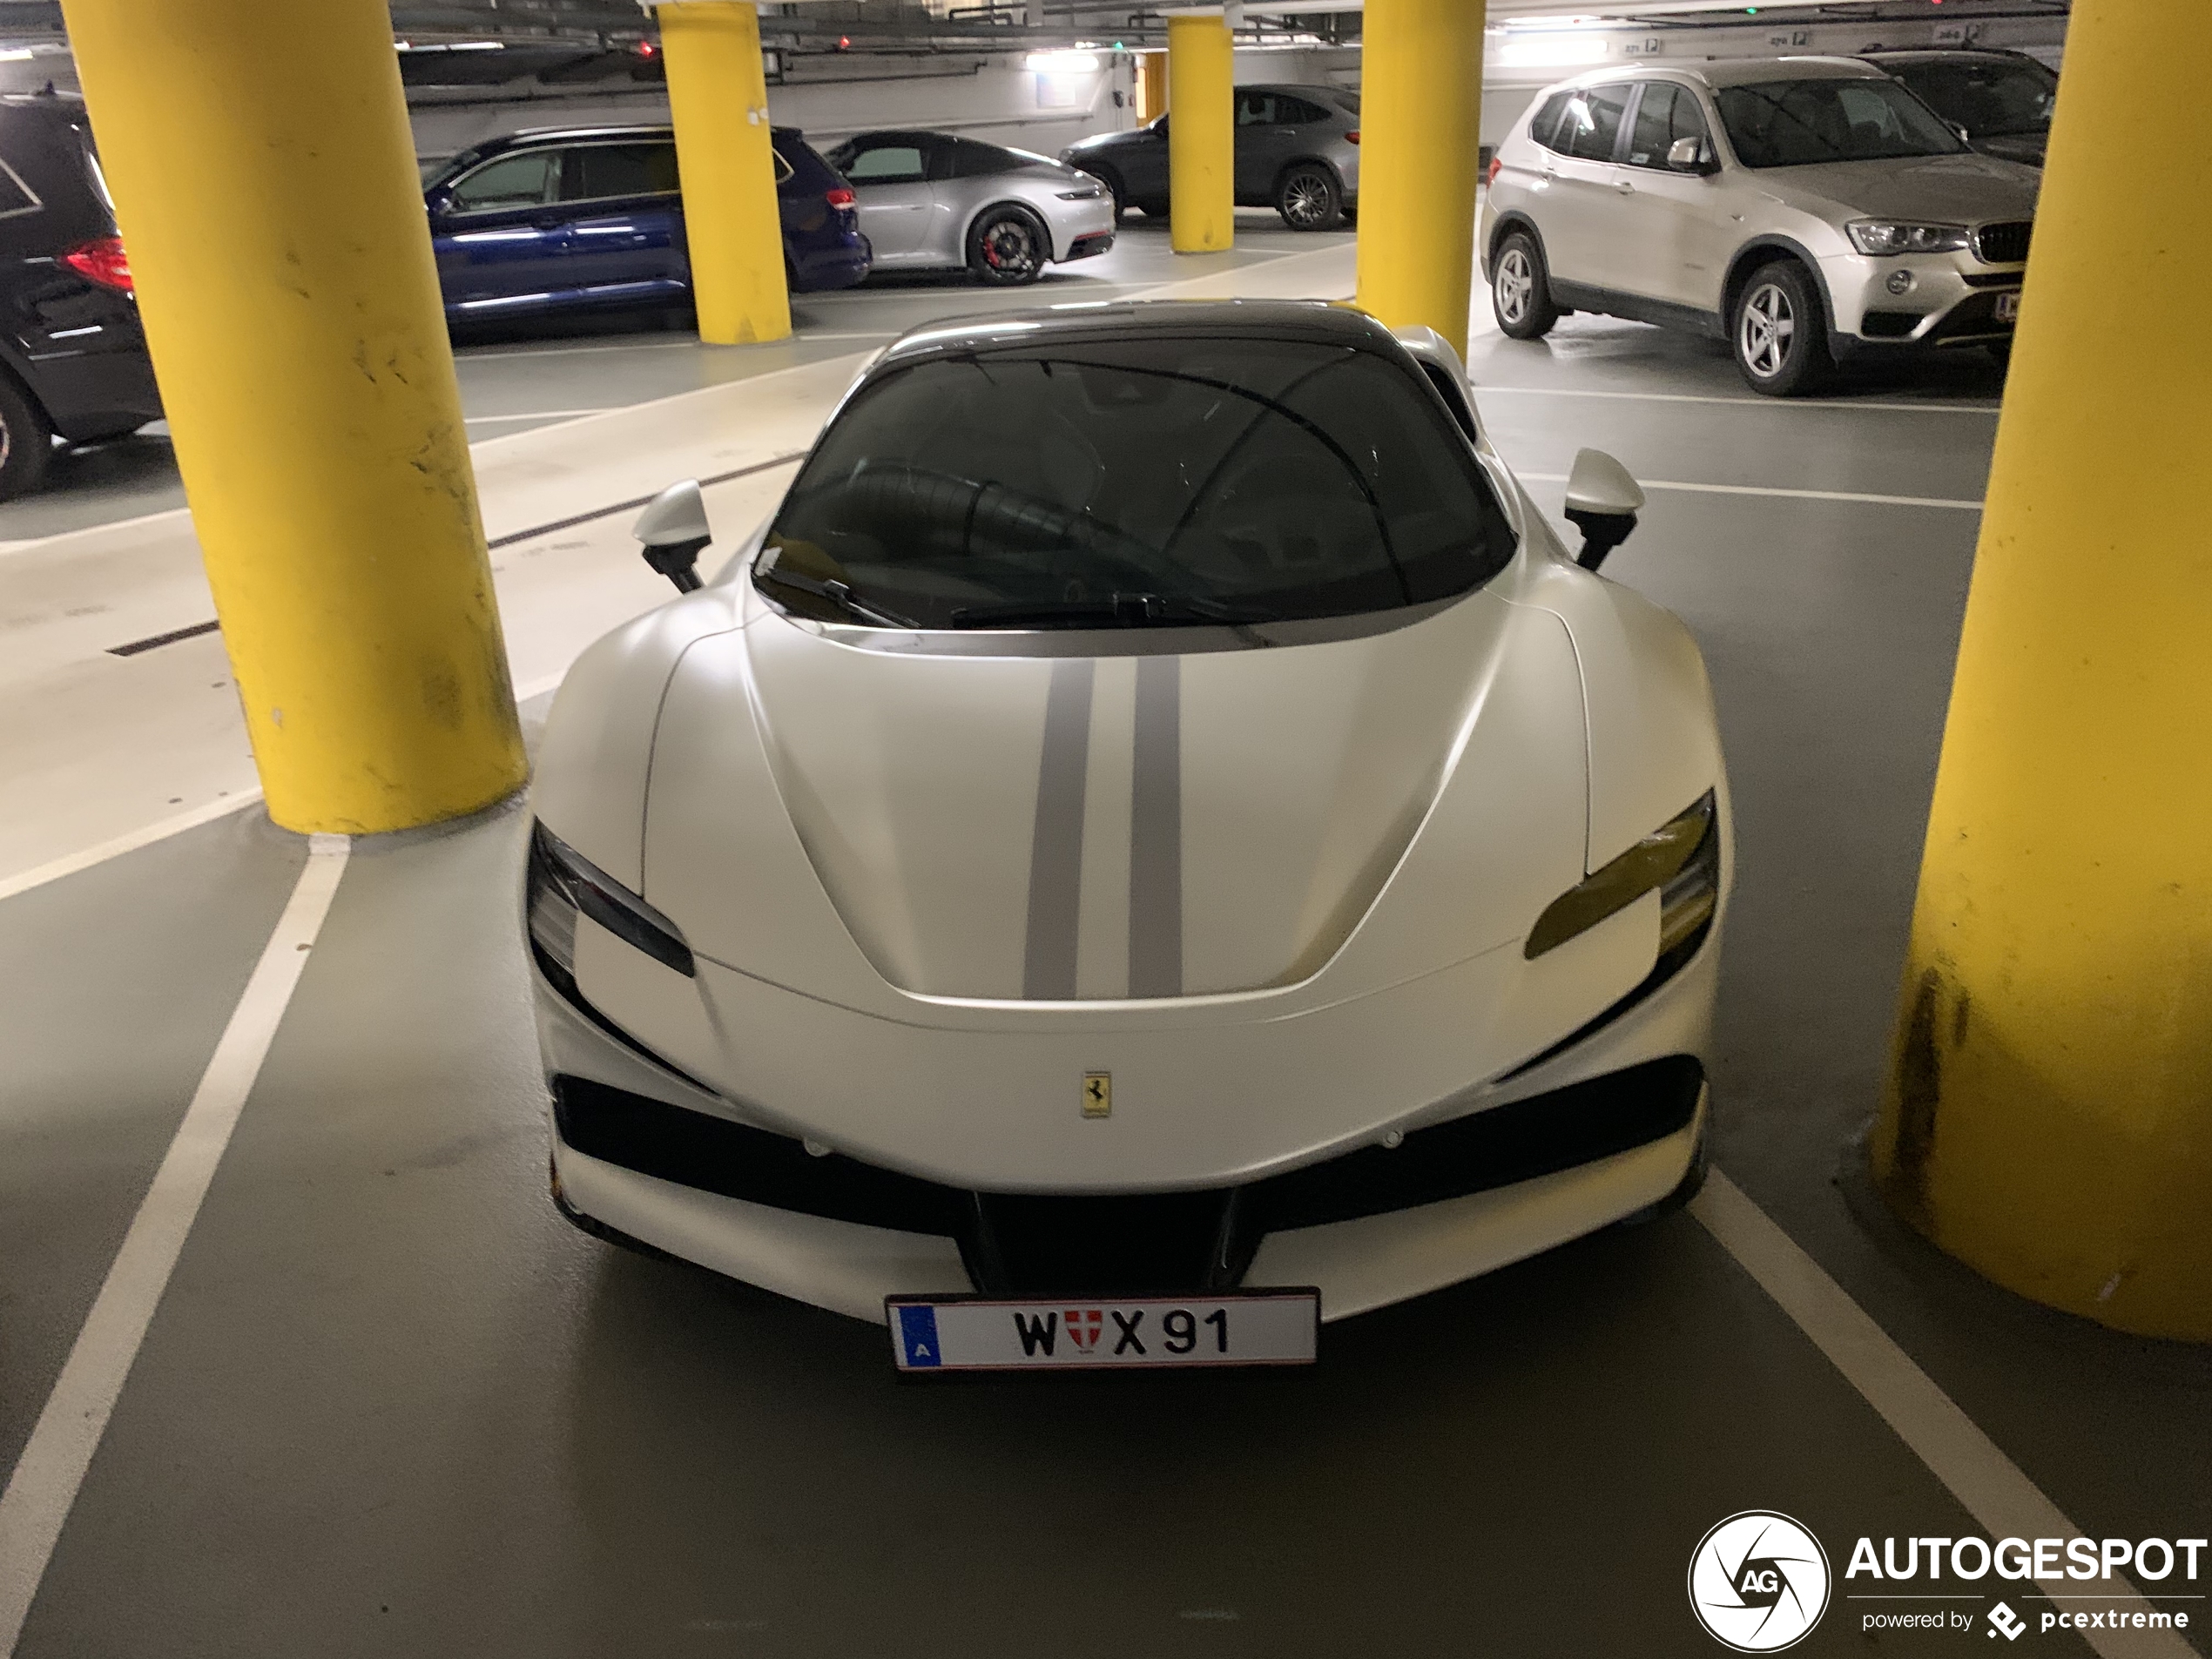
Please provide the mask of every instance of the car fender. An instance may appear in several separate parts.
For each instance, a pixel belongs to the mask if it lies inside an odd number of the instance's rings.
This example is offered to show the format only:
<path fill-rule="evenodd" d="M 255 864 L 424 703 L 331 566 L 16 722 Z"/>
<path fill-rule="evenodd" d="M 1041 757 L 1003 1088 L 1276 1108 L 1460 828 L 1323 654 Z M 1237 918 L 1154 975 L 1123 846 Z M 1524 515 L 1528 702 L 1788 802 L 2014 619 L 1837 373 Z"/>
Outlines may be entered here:
<path fill-rule="evenodd" d="M 1589 758 L 1589 814 L 1586 869 L 1595 871 L 1692 805 L 1709 789 L 1725 793 L 1724 770 L 1710 680 L 1696 642 L 1679 618 L 1628 587 L 1555 561 L 1533 575 L 1516 599 L 1554 612 L 1567 625 L 1582 678 Z"/>
<path fill-rule="evenodd" d="M 968 257 L 968 244 L 975 228 L 988 214 L 1003 209 L 1013 209 L 1026 214 L 1043 233 L 1048 261 L 1059 262 L 1064 256 L 1064 251 L 1059 246 L 1051 214 L 1038 204 L 1017 194 L 989 199 L 969 213 L 961 226 L 958 239 L 959 253 L 963 261 Z"/>
<path fill-rule="evenodd" d="M 1824 308 L 1825 326 L 1832 330 L 1838 309 L 1822 262 L 1804 243 L 1782 233 L 1764 233 L 1747 240 L 1731 260 L 1722 293 L 1723 330 L 1733 329 L 1736 307 L 1753 269 L 1770 261 L 1775 250 L 1789 254 L 1804 267 L 1816 285 Z"/>
<path fill-rule="evenodd" d="M 555 834 L 635 894 L 643 891 L 644 812 L 653 745 L 667 688 L 685 652 L 698 641 L 738 627 L 741 590 L 719 582 L 643 615 L 597 640 L 580 655 L 563 681 L 548 718 L 532 789 L 533 813 Z"/>
<path fill-rule="evenodd" d="M 1526 212 L 1519 209 L 1509 209 L 1494 212 L 1495 223 L 1490 233 L 1483 240 L 1480 250 L 1482 274 L 1486 282 L 1491 280 L 1491 266 L 1498 248 L 1507 234 L 1515 230 L 1524 230 L 1534 239 L 1548 267 L 1548 257 L 1541 231 Z"/>

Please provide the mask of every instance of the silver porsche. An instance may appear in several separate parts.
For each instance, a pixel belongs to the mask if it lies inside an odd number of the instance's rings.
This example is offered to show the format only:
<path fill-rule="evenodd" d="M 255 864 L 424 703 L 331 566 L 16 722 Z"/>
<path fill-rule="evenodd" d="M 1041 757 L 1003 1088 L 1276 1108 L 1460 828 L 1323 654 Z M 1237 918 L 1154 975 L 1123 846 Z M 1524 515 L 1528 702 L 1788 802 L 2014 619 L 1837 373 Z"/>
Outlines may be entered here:
<path fill-rule="evenodd" d="M 925 131 L 896 130 L 860 132 L 829 153 L 828 158 L 855 191 L 861 228 L 873 245 L 876 271 L 967 269 L 986 283 L 1014 285 L 1035 280 L 1047 265 L 1102 254 L 1114 244 L 1114 202 L 1096 179 L 1044 157 L 963 137 Z"/>

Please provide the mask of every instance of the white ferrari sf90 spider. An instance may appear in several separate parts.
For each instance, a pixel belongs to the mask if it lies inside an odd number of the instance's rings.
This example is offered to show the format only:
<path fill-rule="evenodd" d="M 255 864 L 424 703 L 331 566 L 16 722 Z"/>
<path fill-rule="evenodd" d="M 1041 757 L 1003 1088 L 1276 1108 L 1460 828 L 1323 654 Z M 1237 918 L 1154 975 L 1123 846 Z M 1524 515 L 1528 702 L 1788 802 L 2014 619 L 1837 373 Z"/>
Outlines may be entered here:
<path fill-rule="evenodd" d="M 1449 345 L 1327 305 L 1162 302 L 1032 313 L 914 332 L 872 362 L 832 418 L 773 517 L 704 586 L 691 570 L 709 534 L 696 485 L 677 485 L 639 524 L 648 559 L 685 591 L 593 645 L 559 691 L 539 763 L 525 904 L 541 1042 L 553 1098 L 555 1195 L 577 1223 L 828 1308 L 889 1324 L 901 1366 L 1309 1359 L 1312 1325 L 1419 1294 L 1688 1197 L 1703 1175 L 1709 1030 L 1732 853 L 1726 781 L 1701 656 L 1676 618 L 1590 569 L 1633 528 L 1642 494 L 1615 462 L 1585 451 L 1567 494 L 1585 545 L 1570 556 L 1491 448 Z"/>

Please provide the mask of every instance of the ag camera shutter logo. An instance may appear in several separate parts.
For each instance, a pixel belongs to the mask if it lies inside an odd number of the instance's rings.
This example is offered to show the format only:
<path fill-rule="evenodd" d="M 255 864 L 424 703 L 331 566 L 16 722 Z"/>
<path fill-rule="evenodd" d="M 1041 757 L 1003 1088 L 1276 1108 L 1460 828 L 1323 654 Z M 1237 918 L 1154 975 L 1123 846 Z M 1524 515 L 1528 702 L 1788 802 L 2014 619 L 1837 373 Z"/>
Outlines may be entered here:
<path fill-rule="evenodd" d="M 1745 1511 L 1728 1518 L 1709 1530 L 1694 1552 L 1689 1575 L 1689 1595 L 1695 1615 L 1710 1635 L 1730 1649 L 1746 1653 L 1772 1653 L 1793 1646 L 1814 1628 L 1830 1600 L 1831 1574 L 1824 1548 L 1808 1529 L 1791 1518 L 1773 1512 Z"/>

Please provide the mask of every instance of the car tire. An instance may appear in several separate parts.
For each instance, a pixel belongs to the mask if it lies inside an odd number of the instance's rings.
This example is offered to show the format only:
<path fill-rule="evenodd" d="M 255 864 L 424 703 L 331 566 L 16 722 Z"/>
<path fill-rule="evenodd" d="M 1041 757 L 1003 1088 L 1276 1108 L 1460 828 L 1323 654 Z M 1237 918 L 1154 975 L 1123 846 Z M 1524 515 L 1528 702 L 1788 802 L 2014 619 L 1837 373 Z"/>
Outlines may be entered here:
<path fill-rule="evenodd" d="M 1801 395 L 1817 388 L 1832 369 L 1823 306 L 1810 274 L 1796 261 L 1784 260 L 1758 267 L 1745 281 L 1731 317 L 1730 341 L 1739 371 L 1755 391 L 1777 397 Z"/>
<path fill-rule="evenodd" d="M 1023 285 L 1038 280 L 1050 257 L 1050 240 L 1042 225 L 1024 209 L 998 206 L 981 214 L 971 228 L 968 239 L 968 267 L 981 281 L 999 286 Z"/>
<path fill-rule="evenodd" d="M 1510 338 L 1525 341 L 1540 339 L 1550 332 L 1561 314 L 1551 296 L 1547 266 L 1541 248 L 1529 233 L 1515 230 L 1501 241 L 1492 261 L 1491 283 L 1494 316 L 1502 333 Z"/>
<path fill-rule="evenodd" d="M 1130 205 L 1149 218 L 1165 219 L 1170 217 L 1170 203 L 1164 198 L 1132 201 Z"/>
<path fill-rule="evenodd" d="M 1276 191 L 1275 207 L 1289 228 L 1298 233 L 1334 229 L 1343 221 L 1341 193 L 1333 174 L 1325 167 L 1309 163 L 1292 166 L 1282 176 Z"/>
<path fill-rule="evenodd" d="M 52 456 L 53 425 L 42 407 L 12 376 L 0 372 L 0 500 L 11 499 L 33 490 L 43 481 Z"/>

